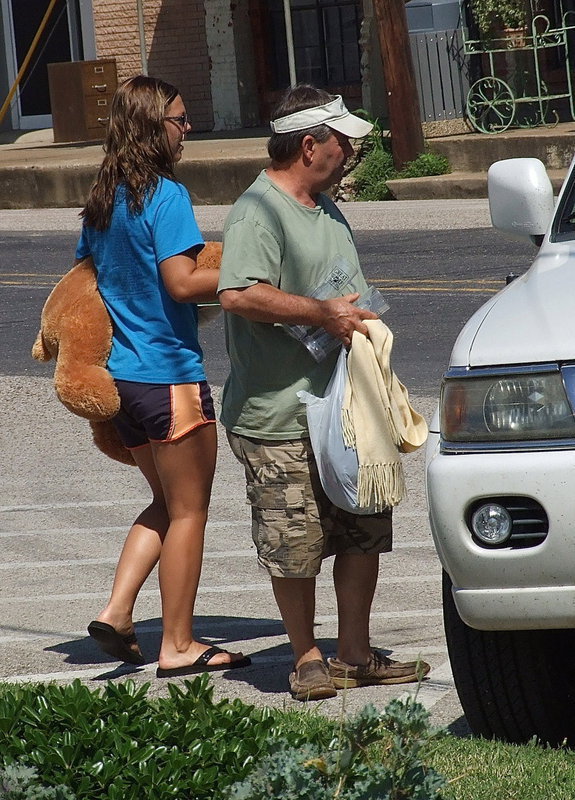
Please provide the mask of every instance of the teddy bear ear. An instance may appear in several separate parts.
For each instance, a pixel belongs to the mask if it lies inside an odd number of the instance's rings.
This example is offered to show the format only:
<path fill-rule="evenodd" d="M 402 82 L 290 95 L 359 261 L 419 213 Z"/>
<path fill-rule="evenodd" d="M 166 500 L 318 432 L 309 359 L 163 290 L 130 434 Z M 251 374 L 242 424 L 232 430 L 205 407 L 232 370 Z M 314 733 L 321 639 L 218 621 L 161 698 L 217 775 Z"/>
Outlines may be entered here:
<path fill-rule="evenodd" d="M 40 330 L 32 347 L 31 354 L 34 359 L 43 362 L 51 361 L 52 354 L 48 348 L 45 341 L 41 330 Z"/>

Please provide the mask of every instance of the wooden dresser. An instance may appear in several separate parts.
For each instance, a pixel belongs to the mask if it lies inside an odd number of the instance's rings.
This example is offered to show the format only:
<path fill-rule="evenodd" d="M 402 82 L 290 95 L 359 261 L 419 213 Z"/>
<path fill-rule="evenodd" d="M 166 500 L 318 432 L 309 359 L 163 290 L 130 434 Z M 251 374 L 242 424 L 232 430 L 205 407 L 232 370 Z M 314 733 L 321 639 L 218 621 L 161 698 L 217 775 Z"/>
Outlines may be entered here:
<path fill-rule="evenodd" d="M 111 59 L 52 63 L 47 65 L 54 136 L 54 142 L 77 142 L 100 141 L 104 138 L 109 115 L 109 111 L 112 97 L 117 87 L 116 61 Z"/>

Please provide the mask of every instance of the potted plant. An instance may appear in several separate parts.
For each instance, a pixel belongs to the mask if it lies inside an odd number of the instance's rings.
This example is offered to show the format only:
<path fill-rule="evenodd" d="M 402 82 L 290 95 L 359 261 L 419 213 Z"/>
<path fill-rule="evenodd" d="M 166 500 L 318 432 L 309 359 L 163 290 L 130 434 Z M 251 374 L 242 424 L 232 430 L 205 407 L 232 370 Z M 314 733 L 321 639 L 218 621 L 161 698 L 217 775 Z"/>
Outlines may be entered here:
<path fill-rule="evenodd" d="M 531 0 L 469 0 L 469 9 L 481 39 L 509 39 L 514 41 L 516 47 L 524 45 L 527 28 L 532 18 L 534 11 Z"/>

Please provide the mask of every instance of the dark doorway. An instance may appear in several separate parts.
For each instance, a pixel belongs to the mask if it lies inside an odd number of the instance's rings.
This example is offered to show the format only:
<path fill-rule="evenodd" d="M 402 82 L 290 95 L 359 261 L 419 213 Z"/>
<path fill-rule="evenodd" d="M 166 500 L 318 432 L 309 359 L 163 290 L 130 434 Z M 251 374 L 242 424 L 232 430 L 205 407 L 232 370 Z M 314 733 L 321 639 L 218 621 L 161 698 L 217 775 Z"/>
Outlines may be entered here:
<path fill-rule="evenodd" d="M 47 115 L 51 113 L 50 106 L 47 63 L 67 61 L 71 60 L 70 32 L 67 0 L 58 0 L 53 9 L 35 50 L 29 66 L 23 77 L 19 90 L 20 111 L 22 117 L 29 117 Z M 45 14 L 49 4 L 48 0 L 11 0 L 11 7 L 18 71 L 23 62 Z M 71 0 L 76 5 L 78 0 Z"/>
<path fill-rule="evenodd" d="M 352 108 L 361 104 L 361 79 L 359 39 L 362 14 L 360 0 L 290 0 L 294 52 L 297 82 L 310 83 L 342 96 Z M 280 92 L 290 83 L 284 7 L 283 0 L 251 0 L 250 10 L 254 32 L 254 42 L 263 121 L 267 121 L 269 110 Z"/>

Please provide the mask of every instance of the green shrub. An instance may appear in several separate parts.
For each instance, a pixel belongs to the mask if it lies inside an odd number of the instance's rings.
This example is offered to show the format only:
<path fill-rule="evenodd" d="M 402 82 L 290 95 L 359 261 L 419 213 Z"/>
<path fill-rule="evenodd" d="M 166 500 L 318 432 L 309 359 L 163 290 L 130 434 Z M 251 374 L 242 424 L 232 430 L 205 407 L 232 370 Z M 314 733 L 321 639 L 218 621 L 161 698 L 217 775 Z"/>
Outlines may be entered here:
<path fill-rule="evenodd" d="M 355 186 L 356 200 L 362 200 L 373 201 L 390 199 L 391 193 L 387 186 L 387 181 L 396 178 L 402 178 L 419 177 L 444 174 L 451 172 L 448 160 L 443 156 L 428 151 L 419 155 L 414 161 L 408 163 L 402 171 L 398 172 L 394 167 L 392 153 L 388 142 L 383 142 L 382 147 L 368 146 L 363 153 L 357 166 L 352 173 Z"/>
<path fill-rule="evenodd" d="M 374 126 L 371 131 L 362 141 L 362 149 L 366 152 L 374 149 L 383 150 L 385 146 L 384 142 L 387 135 L 383 128 L 383 126 L 380 118 L 374 118 L 364 109 L 359 109 L 354 110 L 354 114 L 364 118 Z"/>
<path fill-rule="evenodd" d="M 438 735 L 428 728 L 428 714 L 416 701 L 391 701 L 383 714 L 368 706 L 353 719 L 330 720 L 314 711 L 286 712 L 248 705 L 239 700 L 214 702 L 210 675 L 204 674 L 180 685 L 168 684 L 168 697 L 148 699 L 149 683 L 138 687 L 131 679 L 93 691 L 77 680 L 70 685 L 20 685 L 0 692 L 0 800 L 192 800 L 220 800 L 225 797 L 263 800 L 267 797 L 313 800 L 326 800 L 337 796 L 341 800 L 438 800 L 443 778 L 423 765 L 427 745 Z"/>
<path fill-rule="evenodd" d="M 329 742 L 292 747 L 280 741 L 246 779 L 232 786 L 228 795 L 229 800 L 264 800 L 268 798 L 279 800 L 382 800 L 440 800 L 440 792 L 446 781 L 436 772 L 424 766 L 422 759 L 431 742 L 439 738 L 443 732 L 429 729 L 429 713 L 416 700 L 392 700 L 381 715 L 373 706 L 367 706 L 353 718 L 342 721 L 336 736 Z M 377 749 L 372 746 L 384 742 Z"/>
<path fill-rule="evenodd" d="M 0 752 L 5 763 L 35 768 L 44 786 L 66 786 L 81 800 L 126 800 L 148 798 L 155 800 L 214 798 L 221 789 L 245 776 L 267 748 L 268 738 L 276 733 L 276 714 L 265 708 L 257 709 L 238 700 L 214 702 L 208 673 L 186 682 L 183 686 L 169 685 L 169 697 L 150 700 L 146 697 L 149 684 L 139 687 L 132 681 L 116 684 L 110 683 L 100 692 L 91 691 L 78 680 L 67 686 L 45 685 L 14 687 L 13 691 L 0 697 Z M 299 742 L 301 738 L 294 733 L 293 742 Z"/>
<path fill-rule="evenodd" d="M 357 199 L 362 200 L 387 200 L 391 195 L 385 182 L 394 176 L 395 170 L 391 152 L 386 148 L 375 148 L 368 151 L 362 158 L 352 174 L 354 180 Z"/>
<path fill-rule="evenodd" d="M 11 765 L 4 768 L 0 767 L 0 800 L 74 800 L 74 796 L 64 786 L 52 787 L 46 787 L 41 784 L 36 769 L 15 765 Z"/>
<path fill-rule="evenodd" d="M 406 178 L 432 176 L 450 173 L 450 166 L 446 157 L 432 152 L 426 152 L 421 154 L 413 161 L 408 163 L 405 168 L 395 176 L 399 178 Z"/>

